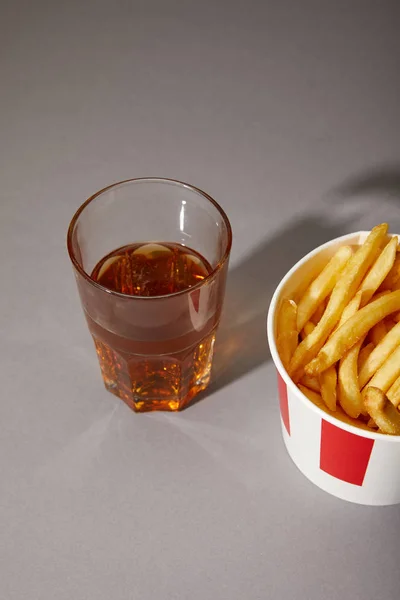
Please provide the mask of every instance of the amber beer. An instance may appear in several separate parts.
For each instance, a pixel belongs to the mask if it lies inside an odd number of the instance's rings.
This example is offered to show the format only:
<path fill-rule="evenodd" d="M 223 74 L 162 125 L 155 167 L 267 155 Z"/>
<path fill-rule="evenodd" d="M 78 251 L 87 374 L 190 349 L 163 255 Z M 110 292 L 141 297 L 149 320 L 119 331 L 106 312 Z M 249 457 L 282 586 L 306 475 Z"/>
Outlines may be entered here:
<path fill-rule="evenodd" d="M 100 192 L 81 207 L 72 220 L 68 236 L 68 245 L 85 314 L 95 344 L 105 387 L 138 412 L 161 410 L 177 411 L 185 407 L 197 393 L 207 387 L 210 377 L 215 335 L 221 313 L 231 239 L 230 227 L 226 215 L 214 201 L 195 188 L 167 180 L 148 179 L 123 182 Z M 148 242 L 142 238 L 161 240 L 164 232 L 174 241 Z M 134 243 L 127 237 L 136 233 L 141 241 Z M 161 216 L 158 223 L 152 218 L 155 213 Z M 105 235 L 104 240 L 95 234 L 97 230 Z M 145 221 L 148 212 L 150 222 Z"/>

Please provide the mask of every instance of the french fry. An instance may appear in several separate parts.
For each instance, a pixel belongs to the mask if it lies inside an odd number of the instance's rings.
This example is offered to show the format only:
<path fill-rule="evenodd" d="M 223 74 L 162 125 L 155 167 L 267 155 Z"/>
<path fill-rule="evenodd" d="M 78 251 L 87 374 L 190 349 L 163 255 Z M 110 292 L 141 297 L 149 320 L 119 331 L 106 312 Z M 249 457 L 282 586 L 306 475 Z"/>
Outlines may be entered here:
<path fill-rule="evenodd" d="M 293 331 L 289 331 L 278 335 L 277 342 L 277 347 L 279 355 L 286 370 L 290 363 L 290 361 L 297 346 L 298 342 L 298 336 L 297 332 Z"/>
<path fill-rule="evenodd" d="M 399 376 L 392 385 L 389 389 L 387 393 L 387 396 L 392 403 L 396 408 L 398 408 L 400 404 L 400 376 Z M 315 378 L 308 378 L 309 380 L 313 380 Z"/>
<path fill-rule="evenodd" d="M 364 403 L 369 415 L 379 427 L 380 432 L 395 435 L 400 435 L 400 414 L 390 401 L 382 390 L 371 386 L 366 389 L 364 396 Z"/>
<path fill-rule="evenodd" d="M 400 254 L 397 254 L 394 261 L 393 265 L 383 282 L 380 288 L 382 290 L 392 290 L 393 287 L 400 278 Z M 396 249 L 398 249 L 398 245 Z"/>
<path fill-rule="evenodd" d="M 277 349 L 283 364 L 287 370 L 294 352 L 298 344 L 298 335 L 296 330 L 297 314 L 297 304 L 292 300 L 286 298 L 282 300 L 277 319 L 277 329 L 278 333 L 277 342 Z"/>
<path fill-rule="evenodd" d="M 296 383 L 301 375 L 303 367 L 313 359 L 325 343 L 329 335 L 339 320 L 345 307 L 355 294 L 361 282 L 369 268 L 375 261 L 386 235 L 388 228 L 387 224 L 382 224 L 373 229 L 363 244 L 348 261 L 332 292 L 327 307 L 321 320 L 312 333 L 303 340 L 296 349 L 290 364 L 289 373 Z M 341 330 L 348 324 L 344 324 L 337 333 Z"/>
<path fill-rule="evenodd" d="M 357 312 L 360 306 L 362 298 L 362 293 L 363 292 L 359 291 L 344 309 L 339 322 L 334 331 L 344 324 L 345 322 Z"/>
<path fill-rule="evenodd" d="M 400 323 L 398 323 L 387 333 L 385 337 L 373 350 L 359 370 L 359 382 L 360 388 L 363 388 L 392 353 L 400 344 Z"/>
<path fill-rule="evenodd" d="M 368 426 L 369 427 L 373 429 L 378 429 L 378 426 L 372 418 L 370 418 L 367 424 Z"/>
<path fill-rule="evenodd" d="M 375 387 L 380 389 L 386 394 L 397 378 L 400 374 L 400 346 L 398 346 L 395 351 L 391 354 L 377 371 L 367 385 L 367 387 Z"/>
<path fill-rule="evenodd" d="M 358 362 L 358 372 L 360 372 L 363 368 L 366 362 L 366 361 L 374 349 L 375 348 L 374 344 L 371 342 L 366 345 L 362 347 L 359 353 Z"/>
<path fill-rule="evenodd" d="M 343 411 L 338 404 L 335 412 L 330 411 L 325 404 L 320 394 L 300 384 L 298 386 L 301 392 L 312 402 L 323 411 L 328 414 L 347 424 L 352 425 L 361 429 L 370 431 L 370 429 L 365 423 L 356 420 L 350 417 Z"/>
<path fill-rule="evenodd" d="M 313 322 L 309 321 L 304 325 L 304 330 L 307 335 L 310 335 L 315 328 L 316 326 Z"/>
<path fill-rule="evenodd" d="M 336 390 L 337 386 L 337 374 L 335 365 L 332 366 L 320 374 L 319 378 L 320 388 L 320 392 L 323 400 L 326 405 L 332 412 L 336 411 L 337 398 L 337 394 Z"/>
<path fill-rule="evenodd" d="M 318 378 L 305 375 L 301 379 L 300 383 L 304 386 L 315 392 L 320 393 L 320 384 Z"/>
<path fill-rule="evenodd" d="M 359 388 L 358 377 L 358 358 L 361 346 L 364 340 L 362 339 L 351 348 L 347 352 L 340 361 L 338 372 L 338 388 L 339 402 L 343 409 L 350 417 L 357 418 L 365 412 L 362 396 Z"/>
<path fill-rule="evenodd" d="M 313 322 L 309 321 L 304 325 L 303 331 L 302 329 L 301 334 L 301 338 L 303 339 L 309 335 L 315 329 L 315 325 Z"/>
<path fill-rule="evenodd" d="M 301 331 L 306 323 L 333 289 L 339 277 L 352 254 L 352 250 L 350 246 L 344 246 L 338 250 L 315 280 L 311 284 L 306 291 L 298 304 L 297 321 L 297 330 Z"/>
<path fill-rule="evenodd" d="M 317 307 L 317 308 L 312 316 L 310 320 L 314 325 L 317 325 L 319 321 L 320 321 L 322 317 L 326 307 L 326 303 L 324 299 Z"/>
<path fill-rule="evenodd" d="M 392 290 L 386 290 L 381 292 L 380 292 L 373 295 L 370 301 L 373 301 L 382 297 L 392 292 L 390 291 Z"/>
<path fill-rule="evenodd" d="M 395 313 L 397 314 L 393 315 L 393 319 L 396 323 L 400 322 L 400 313 Z"/>
<path fill-rule="evenodd" d="M 400 344 L 400 323 L 397 323 L 385 336 L 381 342 L 375 347 L 361 368 L 359 374 L 359 379 L 360 387 L 363 388 L 392 353 Z"/>
<path fill-rule="evenodd" d="M 352 346 L 365 336 L 368 331 L 377 323 L 392 313 L 400 310 L 400 291 L 396 291 L 382 297 L 367 305 L 361 309 L 335 332 L 332 335 L 320 351 L 317 357 L 308 364 L 307 363 L 305 370 L 308 375 L 315 375 L 323 371 L 340 359 Z M 292 369 L 296 354 L 300 348 L 301 344 L 297 348 L 290 364 L 290 369 Z M 314 334 L 316 330 L 312 334 L 305 339 L 302 343 L 303 344 Z"/>
<path fill-rule="evenodd" d="M 369 336 L 372 343 L 376 346 L 380 343 L 387 333 L 386 325 L 385 325 L 384 321 L 380 321 L 374 326 L 372 328 L 369 333 Z"/>
<path fill-rule="evenodd" d="M 368 303 L 376 291 L 388 275 L 394 264 L 396 256 L 396 251 L 398 244 L 398 240 L 397 236 L 393 236 L 376 260 L 376 261 L 364 279 L 360 287 L 360 291 L 362 292 L 362 306 Z"/>
<path fill-rule="evenodd" d="M 322 399 L 322 396 L 318 393 L 314 391 L 299 383 L 298 387 L 303 394 L 311 401 L 324 411 L 328 412 L 327 408 Z"/>
<path fill-rule="evenodd" d="M 282 334 L 288 332 L 297 331 L 296 323 L 297 321 L 297 308 L 296 303 L 292 300 L 286 298 L 282 300 L 279 312 L 278 311 L 277 326 L 278 334 Z"/>

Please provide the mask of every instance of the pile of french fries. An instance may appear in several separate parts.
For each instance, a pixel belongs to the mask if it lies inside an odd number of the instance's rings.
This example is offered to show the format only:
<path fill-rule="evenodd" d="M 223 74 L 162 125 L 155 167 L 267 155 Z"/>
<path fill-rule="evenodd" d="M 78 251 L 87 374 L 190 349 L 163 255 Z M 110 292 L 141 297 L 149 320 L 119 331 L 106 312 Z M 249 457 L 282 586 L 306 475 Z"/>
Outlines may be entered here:
<path fill-rule="evenodd" d="M 300 297 L 284 298 L 280 305 L 277 317 L 277 348 L 284 367 L 294 382 L 305 395 L 322 409 L 343 421 L 362 428 L 387 434 L 400 435 L 400 251 L 398 236 L 388 237 L 388 224 L 381 224 L 372 229 L 364 243 L 358 247 L 344 246 L 339 249 Z"/>

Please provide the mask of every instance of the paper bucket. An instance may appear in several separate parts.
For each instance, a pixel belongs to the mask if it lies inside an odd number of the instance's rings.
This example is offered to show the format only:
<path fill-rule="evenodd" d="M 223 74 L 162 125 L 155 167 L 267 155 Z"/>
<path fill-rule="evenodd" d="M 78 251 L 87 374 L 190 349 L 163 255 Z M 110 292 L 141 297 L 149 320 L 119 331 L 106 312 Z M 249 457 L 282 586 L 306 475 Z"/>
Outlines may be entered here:
<path fill-rule="evenodd" d="M 319 247 L 300 260 L 281 281 L 275 292 L 270 305 L 267 323 L 268 338 L 271 354 L 278 373 L 278 387 L 283 438 L 288 452 L 295 464 L 304 475 L 316 485 L 332 495 L 351 502 L 367 505 L 388 505 L 400 503 L 400 436 L 391 436 L 364 430 L 343 422 L 326 413 L 310 401 L 297 387 L 290 378 L 283 366 L 277 351 L 276 340 L 276 315 L 282 298 L 305 286 L 321 269 L 340 246 L 344 245 L 361 244 L 365 239 L 369 232 L 359 232 L 338 238 Z"/>

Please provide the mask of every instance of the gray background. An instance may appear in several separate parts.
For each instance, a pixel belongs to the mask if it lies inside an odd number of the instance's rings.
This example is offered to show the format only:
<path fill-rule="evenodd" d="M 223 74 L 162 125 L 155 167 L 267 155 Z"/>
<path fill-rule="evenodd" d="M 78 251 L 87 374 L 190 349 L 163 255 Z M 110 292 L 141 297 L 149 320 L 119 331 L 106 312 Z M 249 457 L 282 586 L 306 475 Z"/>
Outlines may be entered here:
<path fill-rule="evenodd" d="M 242 599 L 390 599 L 398 596 L 400 515 L 398 507 L 370 508 L 344 503 L 315 488 L 296 469 L 285 452 L 281 438 L 274 374 L 265 339 L 265 316 L 271 294 L 280 277 L 306 251 L 335 235 L 387 220 L 400 232 L 399 10 L 395 1 L 320 0 L 247 2 L 105 1 L 38 2 L 2 2 L 0 18 L 0 252 L 1 403 L 0 408 L 0 597 L 5 600 Z M 182 414 L 136 415 L 103 389 L 92 344 L 83 320 L 65 247 L 65 232 L 74 210 L 88 195 L 117 179 L 150 175 L 176 177 L 204 188 L 226 207 L 235 233 L 225 315 L 217 348 L 214 383 L 204 399 Z"/>

